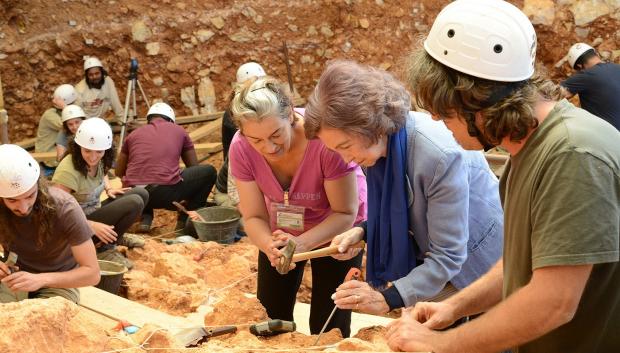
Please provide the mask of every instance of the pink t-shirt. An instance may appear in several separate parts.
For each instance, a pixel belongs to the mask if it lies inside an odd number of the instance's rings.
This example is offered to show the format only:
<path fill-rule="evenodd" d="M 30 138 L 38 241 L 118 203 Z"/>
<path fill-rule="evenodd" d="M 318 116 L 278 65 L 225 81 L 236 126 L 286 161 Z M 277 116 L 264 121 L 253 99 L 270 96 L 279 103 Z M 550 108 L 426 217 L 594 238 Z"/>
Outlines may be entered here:
<path fill-rule="evenodd" d="M 354 171 L 357 176 L 359 207 L 355 223 L 356 224 L 366 219 L 367 211 L 366 203 L 367 195 L 366 179 L 360 167 L 353 163 L 347 165 L 337 153 L 329 150 L 319 139 L 309 141 L 303 158 L 289 188 L 289 204 L 292 205 L 305 207 L 304 218 L 304 229 L 308 230 L 320 223 L 332 213 L 324 186 L 324 181 L 338 179 Z M 231 143 L 229 154 L 232 175 L 239 181 L 255 181 L 263 193 L 267 210 L 271 213 L 270 203 L 284 203 L 284 191 L 263 156 L 251 146 L 247 139 L 237 132 Z M 272 231 L 277 228 L 270 213 Z M 287 230 L 291 234 L 296 236 L 304 232 Z"/>
<path fill-rule="evenodd" d="M 160 185 L 173 185 L 181 181 L 179 162 L 181 155 L 186 151 L 194 149 L 193 143 L 185 130 L 180 126 L 162 119 L 157 119 L 137 129 L 128 135 L 122 147 L 122 153 L 127 156 L 127 166 L 125 175 L 122 180 L 124 186 L 129 186 L 153 184 Z"/>

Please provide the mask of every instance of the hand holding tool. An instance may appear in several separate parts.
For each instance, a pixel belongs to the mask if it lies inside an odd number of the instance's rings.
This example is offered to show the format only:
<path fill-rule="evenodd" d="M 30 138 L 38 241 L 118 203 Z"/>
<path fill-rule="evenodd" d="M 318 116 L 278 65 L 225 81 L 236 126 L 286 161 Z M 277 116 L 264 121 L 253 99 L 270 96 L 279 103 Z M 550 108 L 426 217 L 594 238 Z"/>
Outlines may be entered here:
<path fill-rule="evenodd" d="M 18 256 L 17 254 L 13 252 L 9 252 L 5 264 L 9 269 L 10 273 L 14 273 L 16 270 L 16 264 Z"/>
<path fill-rule="evenodd" d="M 331 246 L 297 254 L 294 254 L 295 246 L 290 243 L 294 244 L 294 240 L 289 240 L 286 247 L 282 251 L 284 255 L 280 258 L 280 262 L 276 268 L 280 274 L 285 274 L 289 272 L 290 264 L 292 263 L 320 257 L 330 256 L 339 253 L 338 245 Z M 361 241 L 353 245 L 349 248 L 365 248 L 365 241 Z"/>
<path fill-rule="evenodd" d="M 190 216 L 191 219 L 191 216 L 188 210 L 181 204 L 179 202 L 173 201 L 172 204 L 176 207 L 182 212 L 183 212 L 189 216 Z M 206 221 L 201 215 L 196 212 L 194 213 L 199 217 L 199 221 L 205 223 Z"/>
<path fill-rule="evenodd" d="M 352 267 L 347 274 L 344 281 L 342 282 L 346 282 L 350 280 L 357 280 L 360 278 L 361 274 L 361 270 L 355 267 Z M 319 343 L 320 338 L 322 334 L 325 330 L 332 318 L 338 308 L 334 303 L 334 307 L 318 335 L 314 343 L 314 347 L 315 346 Z"/>

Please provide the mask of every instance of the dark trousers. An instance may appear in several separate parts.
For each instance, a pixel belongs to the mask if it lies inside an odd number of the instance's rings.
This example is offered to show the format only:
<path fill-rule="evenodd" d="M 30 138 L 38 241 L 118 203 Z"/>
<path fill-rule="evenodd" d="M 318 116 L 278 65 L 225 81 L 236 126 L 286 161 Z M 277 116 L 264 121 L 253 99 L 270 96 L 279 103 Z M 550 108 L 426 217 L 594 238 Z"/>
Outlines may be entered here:
<path fill-rule="evenodd" d="M 296 295 L 302 280 L 306 261 L 296 263 L 296 268 L 285 275 L 279 274 L 276 269 L 272 267 L 267 257 L 263 252 L 259 252 L 258 263 L 258 280 L 257 297 L 265 308 L 270 318 L 293 321 L 293 311 L 296 300 Z M 334 307 L 334 303 L 331 296 L 339 285 L 343 282 L 347 273 L 351 267 L 360 267 L 362 259 L 362 252 L 358 256 L 346 261 L 340 261 L 330 257 L 311 259 L 312 277 L 312 294 L 309 324 L 311 333 L 318 334 Z M 340 328 L 343 337 L 350 337 L 351 310 L 338 309 L 335 313 L 327 327 L 326 332 L 333 328 Z"/>
<path fill-rule="evenodd" d="M 189 210 L 195 210 L 205 206 L 207 198 L 217 178 L 217 171 L 212 165 L 199 165 L 184 169 L 181 174 L 182 179 L 179 183 L 172 185 L 149 185 L 145 188 L 149 191 L 149 201 L 144 209 L 144 213 L 153 215 L 153 209 L 159 209 L 178 210 L 171 202 L 175 201 L 179 202 L 186 201 L 185 207 Z M 184 223 L 188 216 L 179 212 L 179 221 Z"/>
<path fill-rule="evenodd" d="M 138 218 L 140 216 L 149 197 L 148 193 L 144 188 L 138 187 L 134 188 L 118 196 L 114 199 L 109 198 L 105 200 L 100 208 L 86 216 L 88 220 L 94 221 L 114 226 L 114 230 L 117 234 L 117 238 L 116 243 L 121 241 L 124 234 Z M 104 244 L 94 235 L 93 240 L 96 246 L 99 246 L 97 250 L 99 252 L 112 248 L 115 244 Z"/>

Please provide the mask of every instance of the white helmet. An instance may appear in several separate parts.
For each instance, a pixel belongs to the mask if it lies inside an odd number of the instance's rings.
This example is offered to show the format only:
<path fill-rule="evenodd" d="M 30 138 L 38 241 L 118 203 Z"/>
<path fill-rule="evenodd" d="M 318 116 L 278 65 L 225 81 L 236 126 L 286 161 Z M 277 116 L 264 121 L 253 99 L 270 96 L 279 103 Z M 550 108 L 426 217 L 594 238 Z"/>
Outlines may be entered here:
<path fill-rule="evenodd" d="M 60 97 L 67 105 L 75 102 L 78 96 L 76 91 L 74 87 L 72 85 L 68 84 L 62 84 L 56 88 L 53 94 L 53 97 Z"/>
<path fill-rule="evenodd" d="M 267 76 L 262 66 L 255 62 L 249 62 L 240 66 L 237 71 L 236 76 L 236 80 L 239 85 L 246 81 L 252 77 L 260 77 Z"/>
<path fill-rule="evenodd" d="M 62 110 L 61 119 L 63 123 L 66 121 L 76 118 L 84 118 L 87 116 L 86 115 L 81 107 L 77 105 L 72 105 L 67 106 Z"/>
<path fill-rule="evenodd" d="M 425 51 L 439 62 L 457 71 L 477 77 L 494 81 L 509 82 L 516 82 L 525 80 L 533 76 L 536 48 L 536 33 L 528 17 L 515 6 L 505 1 L 491 0 L 457 0 L 447 5 L 438 15 L 424 43 Z"/>
<path fill-rule="evenodd" d="M 168 118 L 173 122 L 175 122 L 175 115 L 174 111 L 168 104 L 160 102 L 153 104 L 148 111 L 147 115 L 147 119 L 150 115 L 160 115 Z"/>
<path fill-rule="evenodd" d="M 8 144 L 0 145 L 0 197 L 5 198 L 13 198 L 23 194 L 31 189 L 38 181 L 40 173 L 40 169 L 39 165 L 33 157 L 26 150 L 16 145 Z"/>
<path fill-rule="evenodd" d="M 91 150 L 102 151 L 112 148 L 112 129 L 106 121 L 97 117 L 93 117 L 82 122 L 77 131 L 75 137 L 75 142 L 80 146 Z"/>
<path fill-rule="evenodd" d="M 98 58 L 94 57 L 88 57 L 84 62 L 84 71 L 86 71 L 91 68 L 96 67 L 102 67 L 103 69 L 103 65 L 102 63 Z"/>
<path fill-rule="evenodd" d="M 570 65 L 574 70 L 575 68 L 575 64 L 578 59 L 586 52 L 595 48 L 585 43 L 576 43 L 569 49 L 568 56 L 568 61 Z"/>

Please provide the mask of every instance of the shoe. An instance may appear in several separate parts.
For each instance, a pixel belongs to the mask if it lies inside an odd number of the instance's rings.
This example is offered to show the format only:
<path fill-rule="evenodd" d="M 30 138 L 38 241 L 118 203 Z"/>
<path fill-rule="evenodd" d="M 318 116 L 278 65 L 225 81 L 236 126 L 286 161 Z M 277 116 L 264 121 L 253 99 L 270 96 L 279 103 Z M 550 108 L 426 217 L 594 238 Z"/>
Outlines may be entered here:
<path fill-rule="evenodd" d="M 124 265 L 128 270 L 133 268 L 134 266 L 133 262 L 125 257 L 114 248 L 98 253 L 97 256 L 98 260 L 101 260 L 113 262 Z"/>
<path fill-rule="evenodd" d="M 153 222 L 153 215 L 151 214 L 144 214 L 143 213 L 142 218 L 139 228 L 140 231 L 145 233 L 150 231 L 152 222 Z"/>
<path fill-rule="evenodd" d="M 145 244 L 145 239 L 141 236 L 137 234 L 129 233 L 125 233 L 123 236 L 121 241 L 116 244 L 120 245 L 125 246 L 130 249 L 138 247 L 139 248 L 144 248 Z"/>

